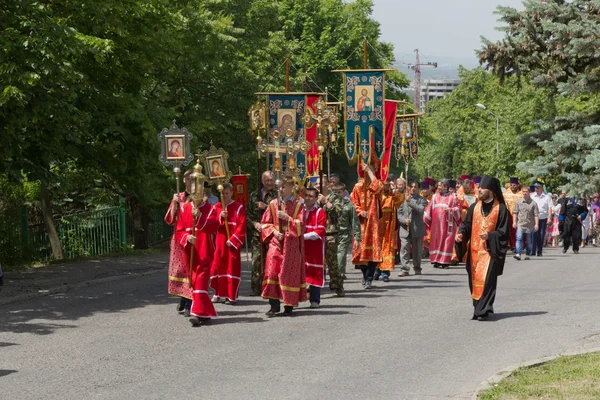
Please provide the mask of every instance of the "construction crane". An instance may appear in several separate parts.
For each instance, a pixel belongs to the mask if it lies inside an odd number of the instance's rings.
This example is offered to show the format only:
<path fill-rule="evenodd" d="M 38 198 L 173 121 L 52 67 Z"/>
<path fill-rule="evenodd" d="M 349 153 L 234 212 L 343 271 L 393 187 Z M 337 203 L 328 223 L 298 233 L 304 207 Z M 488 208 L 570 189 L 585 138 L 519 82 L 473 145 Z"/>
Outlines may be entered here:
<path fill-rule="evenodd" d="M 415 112 L 420 112 L 420 99 L 421 77 L 421 67 L 423 66 L 437 68 L 439 63 L 433 62 L 420 63 L 419 50 L 415 48 L 414 52 L 416 53 L 416 61 L 413 65 L 412 63 L 397 62 L 393 63 L 397 65 L 403 64 L 407 65 L 408 68 L 414 71 L 414 75 L 413 86 L 415 92 L 414 97 L 414 106 Z"/>

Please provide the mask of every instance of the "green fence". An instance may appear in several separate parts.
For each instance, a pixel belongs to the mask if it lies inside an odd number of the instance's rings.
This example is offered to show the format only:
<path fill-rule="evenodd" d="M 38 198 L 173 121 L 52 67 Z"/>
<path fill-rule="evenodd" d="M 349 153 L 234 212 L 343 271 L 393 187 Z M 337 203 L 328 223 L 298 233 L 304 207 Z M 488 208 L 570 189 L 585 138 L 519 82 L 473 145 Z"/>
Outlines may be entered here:
<path fill-rule="evenodd" d="M 73 213 L 54 221 L 65 259 L 87 256 L 94 256 L 121 251 L 133 244 L 133 233 L 131 217 L 121 206 L 87 212 Z M 12 265 L 24 262 L 47 262 L 53 257 L 47 232 L 43 223 L 31 224 L 28 218 L 28 210 L 24 206 L 20 212 L 2 216 L 0 224 L 0 260 L 7 265 Z M 148 232 L 150 245 L 169 239 L 173 229 L 163 222 L 164 211 L 154 210 L 149 213 L 149 223 Z"/>

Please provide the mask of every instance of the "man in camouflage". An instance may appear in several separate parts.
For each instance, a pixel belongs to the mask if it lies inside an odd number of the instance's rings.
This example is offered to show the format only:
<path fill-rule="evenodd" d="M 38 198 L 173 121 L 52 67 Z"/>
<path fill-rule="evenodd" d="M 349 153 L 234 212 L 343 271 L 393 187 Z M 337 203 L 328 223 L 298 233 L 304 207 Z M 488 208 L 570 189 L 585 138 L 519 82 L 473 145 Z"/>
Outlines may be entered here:
<path fill-rule="evenodd" d="M 341 297 L 344 296 L 343 283 L 343 276 L 339 270 L 337 255 L 339 240 L 339 219 L 343 206 L 343 198 L 334 193 L 329 191 L 330 184 L 326 177 L 323 177 L 323 192 L 319 197 L 319 201 L 327 216 L 325 262 L 329 272 L 330 278 L 330 282 L 329 286 L 331 290 L 335 290 L 337 295 Z"/>
<path fill-rule="evenodd" d="M 247 210 L 247 219 L 251 234 L 252 256 L 252 264 L 251 285 L 252 295 L 260 296 L 262 292 L 262 283 L 267 250 L 267 246 L 261 242 L 261 223 L 262 216 L 271 201 L 277 198 L 277 192 L 275 188 L 275 180 L 272 171 L 265 171 L 261 176 L 262 187 L 250 194 Z M 261 258 L 261 245 L 262 247 L 262 261 Z"/>
<path fill-rule="evenodd" d="M 349 198 L 344 196 L 346 190 L 344 183 L 338 182 L 332 186 L 332 190 L 338 197 L 343 198 L 343 205 L 339 220 L 339 234 L 338 236 L 339 242 L 337 250 L 337 258 L 339 270 L 341 278 L 341 282 L 340 286 L 342 295 L 344 294 L 343 285 L 343 280 L 347 277 L 345 276 L 347 261 L 347 254 L 348 248 L 352 243 L 352 239 L 354 239 L 354 245 L 357 246 L 361 243 L 361 236 L 360 223 L 354 205 Z"/>

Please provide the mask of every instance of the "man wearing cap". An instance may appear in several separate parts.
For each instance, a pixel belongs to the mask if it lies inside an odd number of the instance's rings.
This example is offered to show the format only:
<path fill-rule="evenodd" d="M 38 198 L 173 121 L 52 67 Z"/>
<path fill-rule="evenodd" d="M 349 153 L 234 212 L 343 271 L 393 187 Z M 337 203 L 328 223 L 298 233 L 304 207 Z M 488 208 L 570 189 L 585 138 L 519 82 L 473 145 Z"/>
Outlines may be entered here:
<path fill-rule="evenodd" d="M 457 246 L 457 252 L 461 257 L 464 251 L 468 254 L 466 266 L 474 309 L 472 320 L 486 321 L 489 314 L 494 312 L 493 305 L 496 295 L 497 279 L 503 272 L 509 237 L 509 216 L 498 179 L 485 175 L 481 179 L 478 191 L 478 201 L 470 207 L 466 217 L 462 223 L 456 238 Z"/>
<path fill-rule="evenodd" d="M 511 219 L 514 219 L 514 209 L 515 205 L 519 199 L 523 198 L 523 194 L 520 188 L 519 181 L 517 177 L 510 177 L 509 184 L 509 188 L 503 193 L 510 216 Z M 515 225 L 511 223 L 510 236 L 509 242 L 511 249 L 515 249 L 516 239 L 516 229 L 512 227 Z"/>
<path fill-rule="evenodd" d="M 533 186 L 535 187 L 535 193 L 531 193 L 531 198 L 537 203 L 539 212 L 539 227 L 538 231 L 534 233 L 533 255 L 537 254 L 538 257 L 542 255 L 544 241 L 546 234 L 547 221 L 552 219 L 552 213 L 553 203 L 550 195 L 543 192 L 543 184 L 539 181 L 535 181 Z"/>

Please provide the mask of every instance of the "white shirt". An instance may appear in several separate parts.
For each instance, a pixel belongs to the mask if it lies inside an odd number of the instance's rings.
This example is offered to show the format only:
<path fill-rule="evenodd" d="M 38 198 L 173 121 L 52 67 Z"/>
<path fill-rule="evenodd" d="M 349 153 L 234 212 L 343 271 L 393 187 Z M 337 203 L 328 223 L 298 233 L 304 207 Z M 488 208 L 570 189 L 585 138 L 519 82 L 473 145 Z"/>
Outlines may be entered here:
<path fill-rule="evenodd" d="M 552 199 L 550 195 L 543 192 L 538 197 L 537 192 L 531 194 L 531 198 L 537 203 L 539 212 L 539 220 L 547 219 L 549 215 L 549 210 L 551 210 L 553 206 Z"/>

